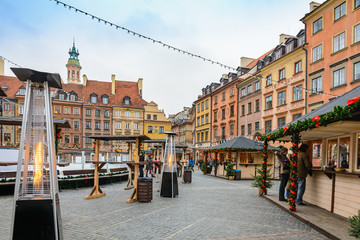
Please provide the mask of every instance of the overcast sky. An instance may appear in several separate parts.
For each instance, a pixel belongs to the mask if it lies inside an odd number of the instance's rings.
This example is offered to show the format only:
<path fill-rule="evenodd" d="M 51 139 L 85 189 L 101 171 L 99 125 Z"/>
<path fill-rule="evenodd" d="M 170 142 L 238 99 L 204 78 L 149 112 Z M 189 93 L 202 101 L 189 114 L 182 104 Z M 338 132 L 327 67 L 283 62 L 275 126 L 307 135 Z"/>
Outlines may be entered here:
<path fill-rule="evenodd" d="M 40 71 L 57 72 L 66 81 L 66 64 L 69 56 L 68 51 L 72 44 L 74 38 L 80 54 L 79 58 L 83 73 L 91 80 L 111 81 L 111 75 L 115 74 L 117 80 L 136 81 L 139 77 L 144 79 L 143 96 L 145 100 L 156 102 L 167 115 L 181 111 L 184 106 L 190 106 L 200 93 L 201 89 L 212 82 L 218 82 L 222 74 L 227 74 L 229 70 L 160 46 L 142 38 L 136 37 L 125 32 L 93 20 L 89 17 L 58 5 L 54 1 L 40 0 L 0 0 L 0 55 L 24 67 L 35 69 Z M 236 68 L 239 64 L 242 56 L 256 58 L 277 45 L 281 33 L 295 35 L 305 26 L 299 21 L 309 10 L 310 0 L 205 0 L 126 0 L 104 0 L 100 1 L 80 0 L 62 0 L 66 3 L 121 26 L 168 44 Z M 13 75 L 10 69 L 13 65 L 5 61 L 5 75 Z"/>

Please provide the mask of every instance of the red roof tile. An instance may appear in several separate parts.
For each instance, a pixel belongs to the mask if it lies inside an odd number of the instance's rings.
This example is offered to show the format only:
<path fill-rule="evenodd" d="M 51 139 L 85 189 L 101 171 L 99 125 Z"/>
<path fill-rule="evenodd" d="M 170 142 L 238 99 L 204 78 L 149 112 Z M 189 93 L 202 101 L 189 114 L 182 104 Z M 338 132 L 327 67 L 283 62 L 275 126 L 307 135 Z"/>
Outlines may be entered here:
<path fill-rule="evenodd" d="M 253 68 L 260 59 L 264 59 L 263 58 L 274 50 L 274 48 L 264 54 L 258 58 L 249 63 L 246 67 L 251 69 L 252 68 Z"/>
<path fill-rule="evenodd" d="M 138 89 L 138 83 L 136 82 L 122 81 L 115 81 L 115 101 L 114 105 L 125 107 L 142 108 L 144 107 L 142 106 L 147 104 L 147 101 L 144 100 L 140 97 Z M 125 96 L 131 97 L 130 98 L 131 105 L 125 105 L 123 104 L 123 100 Z"/>
<path fill-rule="evenodd" d="M 84 87 L 83 88 L 83 94 L 84 104 L 91 104 L 90 101 L 90 94 L 94 93 L 97 94 L 98 98 L 96 106 L 106 106 L 111 107 L 114 103 L 114 97 L 111 93 L 111 82 L 100 81 L 92 80 L 87 80 L 86 86 Z M 109 98 L 109 104 L 102 104 L 102 98 L 101 98 L 105 93 Z"/>
<path fill-rule="evenodd" d="M 20 87 L 23 86 L 25 87 L 25 83 L 22 81 L 21 81 L 15 77 L 0 75 L 0 87 L 8 87 L 5 91 L 7 97 L 11 98 L 15 98 L 16 93 L 18 92 Z"/>

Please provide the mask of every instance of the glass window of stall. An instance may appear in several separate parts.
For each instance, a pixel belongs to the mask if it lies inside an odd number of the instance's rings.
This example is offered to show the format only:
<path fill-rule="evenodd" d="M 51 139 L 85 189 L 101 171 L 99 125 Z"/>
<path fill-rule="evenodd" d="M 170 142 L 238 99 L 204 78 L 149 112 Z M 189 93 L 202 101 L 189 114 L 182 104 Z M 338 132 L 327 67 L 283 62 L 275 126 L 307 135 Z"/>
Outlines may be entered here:
<path fill-rule="evenodd" d="M 312 163 L 313 167 L 320 167 L 321 165 L 321 157 L 322 145 L 322 141 L 313 141 L 311 147 L 312 145 Z"/>
<path fill-rule="evenodd" d="M 326 163 L 328 164 L 336 168 L 336 167 L 341 168 L 348 169 L 349 167 L 350 144 L 350 137 L 341 137 L 343 138 L 332 139 L 328 141 L 328 146 L 327 153 L 328 159 L 327 157 L 328 162 Z"/>

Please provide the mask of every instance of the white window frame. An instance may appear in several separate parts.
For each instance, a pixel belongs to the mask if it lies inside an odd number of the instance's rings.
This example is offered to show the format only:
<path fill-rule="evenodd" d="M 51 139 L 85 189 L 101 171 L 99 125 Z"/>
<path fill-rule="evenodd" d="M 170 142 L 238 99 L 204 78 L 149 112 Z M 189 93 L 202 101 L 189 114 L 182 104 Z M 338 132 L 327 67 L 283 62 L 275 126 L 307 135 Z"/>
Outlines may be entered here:
<path fill-rule="evenodd" d="M 278 106 L 281 106 L 286 104 L 286 91 L 282 91 L 278 93 Z"/>
<path fill-rule="evenodd" d="M 268 96 L 265 98 L 265 109 L 271 109 L 272 107 L 272 95 Z"/>
<path fill-rule="evenodd" d="M 260 81 L 257 81 L 255 84 L 255 91 L 260 90 Z"/>
<path fill-rule="evenodd" d="M 356 24 L 358 25 L 354 26 L 354 43 L 356 43 L 360 41 L 360 24 Z"/>
<path fill-rule="evenodd" d="M 131 129 L 130 124 L 131 123 L 127 122 L 125 124 L 125 128 L 126 130 L 130 130 Z"/>
<path fill-rule="evenodd" d="M 138 123 L 134 123 L 134 130 L 139 130 L 139 124 Z"/>
<path fill-rule="evenodd" d="M 268 75 L 266 78 L 266 86 L 268 86 L 272 84 L 271 75 Z"/>
<path fill-rule="evenodd" d="M 320 77 L 317 77 L 311 80 L 311 93 L 315 94 L 316 93 L 322 92 L 322 76 L 318 76 Z"/>
<path fill-rule="evenodd" d="M 103 97 L 102 100 L 103 105 L 104 104 L 108 104 L 109 103 L 108 99 L 109 101 L 108 97 Z"/>
<path fill-rule="evenodd" d="M 293 101 L 303 100 L 301 99 L 303 99 L 302 92 L 302 85 L 298 85 L 298 86 L 293 87 Z"/>
<path fill-rule="evenodd" d="M 248 94 L 252 93 L 252 85 L 248 85 L 247 89 L 248 93 Z"/>
<path fill-rule="evenodd" d="M 336 7 L 334 9 L 334 21 L 335 21 L 341 18 L 346 15 L 346 1 Z"/>
<path fill-rule="evenodd" d="M 343 32 L 337 35 L 333 38 L 333 51 L 334 53 L 339 51 L 345 48 L 345 32 Z"/>
<path fill-rule="evenodd" d="M 323 19 L 321 16 L 320 18 L 313 22 L 313 34 L 317 33 L 318 32 L 323 29 L 322 26 Z"/>
<path fill-rule="evenodd" d="M 319 61 L 322 57 L 322 44 L 321 44 L 317 46 L 312 49 L 312 62 L 314 62 Z"/>
<path fill-rule="evenodd" d="M 353 76 L 353 81 L 355 81 L 360 80 L 360 61 L 353 64 L 353 70 L 354 68 L 353 73 L 354 73 Z"/>
<path fill-rule="evenodd" d="M 116 122 L 116 129 L 121 129 L 121 122 Z"/>
<path fill-rule="evenodd" d="M 301 69 L 302 65 L 301 67 L 302 63 L 302 61 L 301 60 L 295 63 L 295 74 L 301 72 L 302 70 Z"/>
<path fill-rule="evenodd" d="M 126 117 L 130 117 L 130 111 L 126 111 L 125 114 Z"/>
<path fill-rule="evenodd" d="M 341 68 L 337 70 L 333 71 L 333 87 L 335 87 L 339 86 L 344 85 L 346 81 L 345 78 L 345 67 L 344 67 L 342 68 Z"/>

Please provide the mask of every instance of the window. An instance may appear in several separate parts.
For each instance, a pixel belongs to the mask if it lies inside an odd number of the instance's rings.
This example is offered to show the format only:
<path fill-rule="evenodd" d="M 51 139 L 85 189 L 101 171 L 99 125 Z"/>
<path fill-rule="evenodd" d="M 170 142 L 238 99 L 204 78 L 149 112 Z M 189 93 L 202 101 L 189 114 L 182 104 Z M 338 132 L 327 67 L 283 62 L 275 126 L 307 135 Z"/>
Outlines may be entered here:
<path fill-rule="evenodd" d="M 214 104 L 217 104 L 217 96 L 215 96 L 214 99 Z"/>
<path fill-rule="evenodd" d="M 277 59 L 281 57 L 281 51 L 280 50 L 276 52 L 275 53 L 275 59 Z"/>
<path fill-rule="evenodd" d="M 95 122 L 95 129 L 99 130 L 100 128 L 100 122 Z"/>
<path fill-rule="evenodd" d="M 198 103 L 197 106 L 197 111 L 199 114 L 200 110 L 200 103 Z"/>
<path fill-rule="evenodd" d="M 312 93 L 314 94 L 322 91 L 322 77 L 319 77 L 312 79 Z"/>
<path fill-rule="evenodd" d="M 248 85 L 247 90 L 248 94 L 252 93 L 252 85 Z"/>
<path fill-rule="evenodd" d="M 245 134 L 245 125 L 241 125 L 241 136 L 244 136 Z"/>
<path fill-rule="evenodd" d="M 252 104 L 250 101 L 248 104 L 248 114 L 251 114 L 252 112 L 251 113 L 252 109 Z"/>
<path fill-rule="evenodd" d="M 116 110 L 116 117 L 120 117 L 121 115 L 121 111 L 120 110 Z"/>
<path fill-rule="evenodd" d="M 139 112 L 135 112 L 135 118 L 139 118 Z"/>
<path fill-rule="evenodd" d="M 200 117 L 198 117 L 197 120 L 197 126 L 200 126 Z"/>
<path fill-rule="evenodd" d="M 265 122 L 265 134 L 267 134 L 271 132 L 272 130 L 272 121 L 270 120 L 266 121 Z"/>
<path fill-rule="evenodd" d="M 95 111 L 95 116 L 100 117 L 100 111 L 101 110 L 97 109 Z"/>
<path fill-rule="evenodd" d="M 272 107 L 272 96 L 269 96 L 265 98 L 265 109 L 271 109 Z"/>
<path fill-rule="evenodd" d="M 65 94 L 64 93 L 60 93 L 59 96 L 59 100 L 64 100 L 65 98 Z"/>
<path fill-rule="evenodd" d="M 259 122 L 255 122 L 255 131 L 259 131 L 260 127 L 260 126 Z"/>
<path fill-rule="evenodd" d="M 91 109 L 86 109 L 86 116 L 91 116 Z"/>
<path fill-rule="evenodd" d="M 342 17 L 346 14 L 346 2 L 344 2 L 334 9 L 334 19 L 335 21 Z"/>
<path fill-rule="evenodd" d="M 243 98 L 246 94 L 245 88 L 242 88 L 241 91 L 241 95 Z"/>
<path fill-rule="evenodd" d="M 301 63 L 303 62 L 299 61 L 295 63 L 295 74 L 301 72 Z"/>
<path fill-rule="evenodd" d="M 282 118 L 278 118 L 278 128 L 280 128 L 284 126 L 285 126 L 285 117 L 280 117 Z"/>
<path fill-rule="evenodd" d="M 234 96 L 235 90 L 234 92 L 234 87 L 230 89 L 230 96 Z"/>
<path fill-rule="evenodd" d="M 147 114 L 147 120 L 151 120 L 151 114 Z"/>
<path fill-rule="evenodd" d="M 355 0 L 355 4 L 354 8 L 358 8 L 360 5 L 360 0 Z"/>
<path fill-rule="evenodd" d="M 72 78 L 75 78 L 75 72 L 76 71 L 72 70 Z"/>
<path fill-rule="evenodd" d="M 201 102 L 201 111 L 204 111 L 204 102 Z"/>
<path fill-rule="evenodd" d="M 234 124 L 231 124 L 230 127 L 230 136 L 233 136 L 234 134 Z"/>
<path fill-rule="evenodd" d="M 217 128 L 214 128 L 214 138 L 217 138 Z"/>
<path fill-rule="evenodd" d="M 125 114 L 126 117 L 130 117 L 130 111 L 126 111 Z"/>
<path fill-rule="evenodd" d="M 230 107 L 230 117 L 234 116 L 234 105 L 233 105 L 231 106 Z"/>
<path fill-rule="evenodd" d="M 153 115 L 153 120 L 157 120 L 157 115 Z"/>
<path fill-rule="evenodd" d="M 74 121 L 74 129 L 79 129 L 79 121 Z"/>
<path fill-rule="evenodd" d="M 355 26 L 354 29 L 354 43 L 359 42 L 360 40 L 360 24 L 359 24 Z"/>
<path fill-rule="evenodd" d="M 279 73 L 279 80 L 285 79 L 285 68 L 284 68 L 280 70 Z"/>
<path fill-rule="evenodd" d="M 334 37 L 333 41 L 334 45 L 333 47 L 335 53 L 336 52 L 342 50 L 345 46 L 345 32 L 342 33 Z"/>
<path fill-rule="evenodd" d="M 297 101 L 302 99 L 302 85 L 297 86 L 293 87 L 293 101 Z"/>
<path fill-rule="evenodd" d="M 260 110 L 260 101 L 258 98 L 255 102 L 255 112 L 259 112 Z"/>
<path fill-rule="evenodd" d="M 61 107 L 59 106 L 55 106 L 55 113 L 60 114 L 61 112 Z"/>
<path fill-rule="evenodd" d="M 74 115 L 80 115 L 80 108 L 74 108 Z"/>
<path fill-rule="evenodd" d="M 278 106 L 280 106 L 286 104 L 286 91 L 281 91 L 283 92 L 279 92 L 278 95 Z"/>
<path fill-rule="evenodd" d="M 302 116 L 300 112 L 299 114 L 294 114 L 293 117 L 293 121 L 294 121 L 301 117 Z"/>
<path fill-rule="evenodd" d="M 204 116 L 205 115 L 201 116 L 201 125 L 205 124 L 204 123 Z"/>
<path fill-rule="evenodd" d="M 128 122 L 125 123 L 125 128 L 126 130 L 130 130 L 130 123 Z"/>
<path fill-rule="evenodd" d="M 86 127 L 87 129 L 91 129 L 91 121 L 86 121 Z"/>
<path fill-rule="evenodd" d="M 79 136 L 80 135 L 74 135 L 74 144 L 79 144 L 79 138 L 80 140 Z"/>
<path fill-rule="evenodd" d="M 70 143 L 70 135 L 64 135 L 64 142 L 66 143 Z"/>
<path fill-rule="evenodd" d="M 200 142 L 200 133 L 197 133 L 197 141 Z"/>
<path fill-rule="evenodd" d="M 266 77 L 266 86 L 271 85 L 271 75 L 270 75 Z"/>
<path fill-rule="evenodd" d="M 225 119 L 225 109 L 222 109 L 222 119 Z"/>
<path fill-rule="evenodd" d="M 354 64 L 354 76 L 353 81 L 360 80 L 360 62 L 358 62 Z"/>
<path fill-rule="evenodd" d="M 206 131 L 205 134 L 205 141 L 208 141 L 208 131 Z"/>
<path fill-rule="evenodd" d="M 107 96 L 103 96 L 102 101 L 103 104 L 108 104 L 108 97 Z"/>
<path fill-rule="evenodd" d="M 214 114 L 214 122 L 217 122 L 217 111 L 215 111 Z"/>
<path fill-rule="evenodd" d="M 286 53 L 288 53 L 292 51 L 293 49 L 293 42 L 291 42 L 287 45 L 286 46 Z"/>
<path fill-rule="evenodd" d="M 204 142 L 204 132 L 202 132 L 201 135 L 201 142 Z"/>
<path fill-rule="evenodd" d="M 104 117 L 109 117 L 109 110 L 104 110 Z"/>
<path fill-rule="evenodd" d="M 248 136 L 252 135 L 252 124 L 250 124 L 252 123 L 248 124 Z"/>
<path fill-rule="evenodd" d="M 322 31 L 322 17 L 317 20 L 313 22 L 313 34 L 314 34 L 320 31 L 321 29 Z"/>
<path fill-rule="evenodd" d="M 123 98 L 123 104 L 126 105 L 130 105 L 130 97 L 126 96 Z"/>
<path fill-rule="evenodd" d="M 261 90 L 260 89 L 260 81 L 257 81 L 255 84 L 255 91 Z"/>
<path fill-rule="evenodd" d="M 134 123 L 134 130 L 139 130 L 139 124 L 138 123 Z"/>
<path fill-rule="evenodd" d="M 342 68 L 333 72 L 333 87 L 335 87 L 340 86 L 345 84 L 345 68 Z"/>
<path fill-rule="evenodd" d="M 164 126 L 160 126 L 159 129 L 159 133 L 162 134 L 164 133 Z"/>
<path fill-rule="evenodd" d="M 350 168 L 349 167 L 349 163 L 350 143 L 350 137 L 346 137 L 344 138 L 328 140 L 328 152 L 327 154 L 328 158 L 328 162 L 332 163 L 334 167 Z"/>
<path fill-rule="evenodd" d="M 312 58 L 313 56 L 312 62 L 315 62 L 321 59 L 322 57 L 322 44 L 319 45 L 313 48 L 312 53 Z"/>
<path fill-rule="evenodd" d="M 209 107 L 209 100 L 206 100 L 206 109 L 210 108 Z"/>
<path fill-rule="evenodd" d="M 24 107 L 23 106 L 19 106 L 19 114 L 23 114 L 24 110 Z"/>
<path fill-rule="evenodd" d="M 245 114 L 245 105 L 242 105 L 241 108 L 241 116 L 244 116 Z"/>
<path fill-rule="evenodd" d="M 90 97 L 91 101 L 90 99 L 91 103 L 97 103 L 97 95 L 95 94 L 91 94 Z"/>
<path fill-rule="evenodd" d="M 19 91 L 20 96 L 21 95 L 25 95 L 26 89 L 24 88 L 20 88 Z"/>
<path fill-rule="evenodd" d="M 109 130 L 109 122 L 104 122 L 104 130 Z"/>
<path fill-rule="evenodd" d="M 116 122 L 116 129 L 121 129 L 121 122 Z"/>
<path fill-rule="evenodd" d="M 11 141 L 11 134 L 9 133 L 4 133 L 4 141 L 7 141 L 5 142 Z"/>
<path fill-rule="evenodd" d="M 225 99 L 225 92 L 223 92 L 222 95 L 222 101 L 226 100 Z"/>
<path fill-rule="evenodd" d="M 89 144 L 91 143 L 92 139 L 90 138 L 86 138 L 86 143 Z"/>
<path fill-rule="evenodd" d="M 209 122 L 209 115 L 207 113 L 205 116 L 205 123 L 208 124 Z"/>
<path fill-rule="evenodd" d="M 4 111 L 10 111 L 10 104 L 9 103 L 5 103 L 4 106 Z"/>

